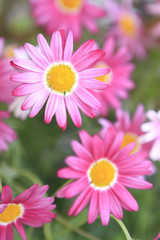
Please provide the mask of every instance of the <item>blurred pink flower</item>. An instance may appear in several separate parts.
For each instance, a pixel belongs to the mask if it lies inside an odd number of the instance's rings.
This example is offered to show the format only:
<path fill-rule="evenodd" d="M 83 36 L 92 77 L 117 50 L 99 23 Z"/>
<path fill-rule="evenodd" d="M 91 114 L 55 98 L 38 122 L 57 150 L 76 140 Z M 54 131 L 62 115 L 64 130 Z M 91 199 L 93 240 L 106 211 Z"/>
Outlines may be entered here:
<path fill-rule="evenodd" d="M 12 143 L 17 137 L 17 136 L 13 129 L 1 120 L 4 118 L 9 118 L 10 116 L 9 112 L 5 111 L 0 111 L 0 152 L 1 152 L 8 149 L 8 143 Z"/>
<path fill-rule="evenodd" d="M 11 102 L 14 98 L 12 95 L 12 91 L 15 87 L 16 85 L 14 82 L 10 81 L 10 75 L 13 74 L 14 70 L 10 65 L 10 61 L 12 60 L 13 54 L 13 47 L 11 46 L 7 46 L 9 47 L 4 48 L 4 38 L 0 38 L 0 102 L 7 103 L 7 104 Z"/>
<path fill-rule="evenodd" d="M 88 223 L 94 223 L 99 213 L 102 225 L 107 225 L 110 217 L 110 213 L 119 219 L 123 219 L 123 208 L 129 211 L 136 211 L 140 210 L 136 201 L 126 188 L 145 189 L 152 188 L 152 184 L 138 177 L 151 173 L 149 169 L 151 162 L 144 160 L 144 153 L 140 152 L 130 155 L 133 148 L 134 144 L 127 145 L 125 148 L 121 149 L 123 138 L 123 132 L 117 134 L 111 126 L 106 132 L 105 136 L 101 139 L 96 135 L 92 137 L 85 131 L 80 131 L 80 137 L 82 144 L 76 141 L 72 141 L 72 147 L 77 156 L 68 156 L 65 161 L 68 166 L 59 170 L 56 175 L 61 178 L 74 179 L 74 181 L 68 184 L 56 193 L 58 198 L 71 198 L 79 194 L 77 198 L 70 209 L 68 214 L 75 216 L 81 212 L 86 206 L 90 202 L 89 206 Z"/>
<path fill-rule="evenodd" d="M 147 134 L 143 135 L 143 140 L 141 140 L 145 143 L 148 143 L 153 142 L 152 147 L 150 153 L 150 157 L 151 159 L 157 161 L 155 160 L 160 160 L 160 110 L 157 112 L 156 112 L 153 110 L 149 110 L 146 115 L 150 121 L 146 123 L 143 123 L 141 127 L 142 131 L 146 133 Z"/>
<path fill-rule="evenodd" d="M 147 7 L 146 8 L 147 12 L 151 14 L 156 16 L 160 16 L 160 0 L 156 0 L 155 2 L 147 4 Z M 152 27 L 151 31 L 150 31 L 152 35 L 156 37 L 160 37 L 160 21 Z"/>
<path fill-rule="evenodd" d="M 93 40 L 89 40 L 79 47 L 77 51 L 73 54 L 73 36 L 71 31 L 66 38 L 65 31 L 57 31 L 53 33 L 50 46 L 48 44 L 45 38 L 40 34 L 38 36 L 39 49 L 28 43 L 25 44 L 25 49 L 32 60 L 23 60 L 21 59 L 12 61 L 12 66 L 25 72 L 22 73 L 17 73 L 12 75 L 11 78 L 13 81 L 23 83 L 13 91 L 13 96 L 24 96 L 29 95 L 22 105 L 22 110 L 32 109 L 29 116 L 34 117 L 39 112 L 47 100 L 44 119 L 46 123 L 50 123 L 55 113 L 58 125 L 64 130 L 67 125 L 67 115 L 66 108 L 74 123 L 78 127 L 80 127 L 82 123 L 81 114 L 80 116 L 79 107 L 87 116 L 94 117 L 93 109 L 97 110 L 101 109 L 101 105 L 95 96 L 93 96 L 95 90 L 101 90 L 106 88 L 107 84 L 95 79 L 97 77 L 105 75 L 109 72 L 109 68 L 89 68 L 96 62 L 102 58 L 104 54 L 101 50 L 96 48 L 96 44 Z"/>
<path fill-rule="evenodd" d="M 103 116 L 107 116 L 110 106 L 114 109 L 122 108 L 121 107 L 121 99 L 128 99 L 129 97 L 128 91 L 134 88 L 135 84 L 134 83 L 131 79 L 131 75 L 134 69 L 134 64 L 130 63 L 131 58 L 130 53 L 129 53 L 127 48 L 125 47 L 120 47 L 116 52 L 116 43 L 114 38 L 112 37 L 111 37 L 106 40 L 103 47 L 103 50 L 106 54 L 102 60 L 95 65 L 95 67 L 109 67 L 110 69 L 110 73 L 104 76 L 98 77 L 97 79 L 103 82 L 110 83 L 111 83 L 111 86 L 106 90 L 102 92 L 99 92 L 98 96 L 100 101 L 102 105 L 102 109 L 98 113 L 102 114 Z"/>
<path fill-rule="evenodd" d="M 132 55 L 142 59 L 146 57 L 146 46 L 148 45 L 148 41 L 143 24 L 141 18 L 134 7 L 133 6 L 133 1 L 121 1 L 121 3 L 116 2 L 112 0 L 107 0 L 105 6 L 107 12 L 107 16 L 109 17 L 111 22 L 113 25 L 109 31 L 108 30 L 107 36 L 111 35 L 116 37 L 120 46 L 127 46 L 128 50 Z"/>
<path fill-rule="evenodd" d="M 99 119 L 99 122 L 102 126 L 102 130 L 100 131 L 100 135 L 103 136 L 104 136 L 107 129 L 111 126 L 118 132 L 122 132 L 124 133 L 124 137 L 121 148 L 122 148 L 133 142 L 134 144 L 135 142 L 135 146 L 133 149 L 132 153 L 137 152 L 141 150 L 145 152 L 146 152 L 146 156 L 148 157 L 152 146 L 152 143 L 150 143 L 146 144 L 142 142 L 142 137 L 144 133 L 145 132 L 141 130 L 142 125 L 145 121 L 146 117 L 146 112 L 145 114 L 144 108 L 142 104 L 139 104 L 134 114 L 132 120 L 131 118 L 128 111 L 124 111 L 121 109 L 117 110 L 116 113 L 116 117 L 117 119 L 115 123 L 113 123 L 108 120 L 104 119 Z"/>
<path fill-rule="evenodd" d="M 72 31 L 74 36 L 74 40 L 80 40 L 80 39 L 82 35 L 82 27 L 85 26 L 90 32 L 94 34 L 98 32 L 98 27 L 96 23 L 96 20 L 105 16 L 105 11 L 87 0 L 38 0 L 40 1 L 34 0 L 29 0 L 32 10 L 32 14 L 36 21 L 37 25 L 42 26 L 44 27 L 47 33 L 51 35 L 54 31 L 59 29 L 63 29 L 67 31 L 71 30 Z"/>
<path fill-rule="evenodd" d="M 56 213 L 50 212 L 57 206 L 51 203 L 54 201 L 54 197 L 47 197 L 43 198 L 43 196 L 49 188 L 48 185 L 41 186 L 40 188 L 38 184 L 34 184 L 34 185 L 22 193 L 12 200 L 12 191 L 10 186 L 4 186 L 1 193 L 0 216 L 0 240 L 14 240 L 13 225 L 20 235 L 23 240 L 26 240 L 27 238 L 24 228 L 22 224 L 24 224 L 33 227 L 41 227 L 44 223 L 48 223 L 52 221 L 52 219 L 56 217 Z"/>

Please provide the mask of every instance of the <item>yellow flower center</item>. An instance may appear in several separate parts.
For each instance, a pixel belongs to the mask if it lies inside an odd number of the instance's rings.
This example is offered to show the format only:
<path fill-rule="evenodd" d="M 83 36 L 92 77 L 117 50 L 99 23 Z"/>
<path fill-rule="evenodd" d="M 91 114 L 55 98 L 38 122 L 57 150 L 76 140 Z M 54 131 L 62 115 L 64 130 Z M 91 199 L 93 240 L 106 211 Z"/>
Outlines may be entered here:
<path fill-rule="evenodd" d="M 59 63 L 51 66 L 47 72 L 45 77 L 47 85 L 51 90 L 53 90 L 58 93 L 65 94 L 71 91 L 75 86 L 77 82 L 77 74 L 71 65 L 64 63 Z"/>
<path fill-rule="evenodd" d="M 89 180 L 91 184 L 94 188 L 109 188 L 114 182 L 116 178 L 117 174 L 116 168 L 115 165 L 108 160 L 106 159 L 101 159 L 96 162 L 92 164 L 88 171 L 88 174 Z"/>
<path fill-rule="evenodd" d="M 109 70 L 111 71 L 107 74 L 103 76 L 96 77 L 96 79 L 102 82 L 106 83 L 110 83 L 111 82 L 113 77 L 113 73 L 111 69 Z M 99 62 L 93 67 L 97 68 L 111 68 L 105 63 L 100 61 L 101 62 Z"/>
<path fill-rule="evenodd" d="M 134 148 L 131 152 L 131 154 L 137 152 L 138 151 L 140 147 L 138 141 L 138 139 L 136 135 L 132 133 L 125 133 L 122 144 L 121 145 L 121 149 L 128 145 L 129 144 L 134 142 L 136 144 Z"/>
<path fill-rule="evenodd" d="M 16 45 L 14 44 L 10 44 L 12 45 L 8 45 L 8 46 L 4 48 L 4 52 L 3 55 L 5 58 L 9 58 L 14 57 L 15 54 L 14 51 L 16 47 Z"/>
<path fill-rule="evenodd" d="M 1 214 L 0 212 L 0 224 L 5 225 L 14 221 L 18 218 L 22 216 L 23 212 L 23 208 L 21 204 L 8 204 L 8 205 L 4 210 Z"/>
<path fill-rule="evenodd" d="M 60 9 L 66 13 L 66 12 L 69 13 L 74 13 L 78 12 L 81 8 L 83 3 L 83 0 L 57 0 L 57 4 L 59 8 L 60 6 Z"/>
<path fill-rule="evenodd" d="M 128 13 L 124 13 L 121 17 L 119 21 L 119 24 L 121 29 L 124 34 L 128 36 L 133 37 L 136 35 L 137 31 L 137 25 L 136 21 L 134 17 Z"/>

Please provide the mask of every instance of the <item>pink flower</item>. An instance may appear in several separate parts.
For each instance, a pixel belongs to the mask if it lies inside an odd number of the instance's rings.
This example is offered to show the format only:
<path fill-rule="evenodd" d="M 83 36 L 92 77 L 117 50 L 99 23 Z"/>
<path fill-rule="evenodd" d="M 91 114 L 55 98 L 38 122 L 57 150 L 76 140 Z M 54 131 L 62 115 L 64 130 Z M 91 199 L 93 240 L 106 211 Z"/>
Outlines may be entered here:
<path fill-rule="evenodd" d="M 105 11 L 102 9 L 91 3 L 87 0 L 43 0 L 39 1 L 35 0 L 29 0 L 31 4 L 32 10 L 32 14 L 38 26 L 43 26 L 48 34 L 52 34 L 55 30 L 59 29 L 63 29 L 67 31 L 70 30 L 73 32 L 75 41 L 76 40 L 80 40 L 82 33 L 82 27 L 85 26 L 90 32 L 94 34 L 98 32 L 98 27 L 95 20 L 99 18 L 101 18 L 105 16 Z"/>
<path fill-rule="evenodd" d="M 93 223 L 99 214 L 103 225 L 107 225 L 110 217 L 110 213 L 114 215 L 117 219 L 122 219 L 123 215 L 122 207 L 123 208 L 129 211 L 138 211 L 139 207 L 136 201 L 126 188 L 126 187 L 140 189 L 149 189 L 153 185 L 138 177 L 144 175 L 151 173 L 149 169 L 151 162 L 144 160 L 145 154 L 141 152 L 130 155 L 130 153 L 134 146 L 131 144 L 122 149 L 121 146 L 123 139 L 123 133 L 116 133 L 112 127 L 107 130 L 107 132 L 103 139 L 100 139 L 96 134 L 93 138 L 85 131 L 80 131 L 80 138 L 82 143 L 75 141 L 72 142 L 72 147 L 77 156 L 68 156 L 65 161 L 68 166 L 59 170 L 57 174 L 60 178 L 74 179 L 74 181 L 70 183 L 57 192 L 57 197 L 72 198 L 79 194 L 77 198 L 70 209 L 68 214 L 75 216 L 81 212 L 89 202 L 88 223 Z"/>
<path fill-rule="evenodd" d="M 147 12 L 151 14 L 156 16 L 160 16 L 160 0 L 156 0 L 154 3 L 147 4 L 146 11 L 147 9 Z M 158 22 L 158 23 L 154 25 L 150 32 L 151 32 L 152 35 L 156 37 L 160 37 L 160 22 Z"/>
<path fill-rule="evenodd" d="M 108 35 L 116 36 L 120 46 L 127 46 L 128 50 L 132 55 L 137 57 L 138 58 L 145 58 L 146 56 L 146 47 L 148 44 L 148 40 L 146 39 L 146 35 L 144 27 L 141 18 L 137 13 L 136 9 L 133 6 L 133 1 L 122 1 L 122 4 L 115 2 L 113 4 L 113 0 L 107 0 L 106 3 L 106 8 L 107 14 L 110 19 L 111 23 L 113 23 L 113 25 L 107 34 Z"/>
<path fill-rule="evenodd" d="M 104 116 L 108 114 L 108 111 L 111 106 L 113 109 L 117 109 L 121 107 L 121 99 L 128 99 L 129 96 L 128 91 L 134 88 L 134 83 L 131 79 L 131 75 L 134 68 L 134 65 L 130 62 L 131 58 L 130 53 L 129 55 L 128 50 L 125 46 L 120 48 L 116 51 L 116 43 L 114 37 L 109 37 L 104 44 L 103 50 L 106 54 L 102 60 L 95 65 L 98 67 L 109 67 L 110 69 L 110 73 L 104 76 L 98 77 L 97 79 L 103 82 L 110 83 L 111 81 L 111 86 L 105 91 L 98 93 L 99 99 L 102 105 L 102 110 L 97 113 L 101 113 Z"/>
<path fill-rule="evenodd" d="M 154 110 L 149 110 L 146 115 L 150 121 L 146 123 L 143 123 L 141 127 L 143 132 L 147 133 L 144 135 L 143 136 L 143 140 L 141 140 L 145 143 L 148 143 L 153 142 L 152 149 L 151 147 L 150 155 L 151 159 L 157 161 L 155 160 L 160 160 L 160 109 L 158 112 L 152 111 Z"/>
<path fill-rule="evenodd" d="M 12 200 L 12 191 L 10 186 L 6 186 L 2 188 L 1 198 L 0 211 L 0 240 L 14 240 L 13 229 L 13 225 L 20 235 L 23 240 L 27 239 L 23 224 L 33 227 L 41 227 L 44 223 L 48 223 L 52 221 L 52 219 L 56 217 L 56 214 L 51 212 L 56 206 L 51 204 L 55 199 L 52 197 L 47 197 L 43 198 L 43 196 L 49 188 L 48 185 L 41 186 L 40 188 L 38 184 L 34 184 L 34 185 L 22 193 Z"/>
<path fill-rule="evenodd" d="M 97 49 L 94 41 L 90 40 L 81 45 L 76 52 L 72 56 L 73 48 L 73 36 L 70 31 L 66 39 L 65 31 L 57 31 L 53 33 L 50 46 L 48 44 L 44 37 L 39 33 L 38 38 L 39 49 L 28 43 L 25 45 L 25 49 L 32 60 L 14 60 L 11 65 L 25 72 L 13 74 L 11 80 L 22 83 L 22 84 L 13 91 L 13 96 L 24 96 L 29 95 L 21 106 L 22 110 L 32 109 L 29 116 L 34 117 L 40 110 L 47 100 L 47 103 L 45 109 L 44 120 L 46 123 L 50 123 L 55 113 L 58 125 L 64 130 L 67 125 L 67 115 L 66 108 L 74 123 L 79 128 L 82 123 L 79 107 L 87 116 L 94 117 L 93 109 L 97 110 L 101 109 L 101 105 L 95 96 L 93 96 L 95 90 L 101 90 L 106 88 L 107 84 L 95 79 L 96 77 L 105 75 L 109 72 L 109 68 L 90 68 L 94 63 L 102 58 L 104 54 L 101 50 Z"/>
<path fill-rule="evenodd" d="M 114 127 L 115 131 L 118 132 L 122 132 L 124 133 L 124 137 L 121 148 L 122 148 L 133 142 L 134 144 L 135 142 L 135 147 L 133 148 L 132 153 L 137 152 L 142 150 L 142 151 L 146 152 L 147 156 L 148 156 L 152 145 L 151 143 L 147 144 L 144 144 L 142 141 L 142 137 L 144 133 L 145 132 L 141 130 L 142 124 L 145 122 L 146 116 L 143 105 L 141 104 L 139 104 L 134 114 L 132 120 L 131 118 L 128 111 L 124 111 L 120 109 L 118 111 L 117 109 L 116 115 L 117 121 L 114 123 L 113 123 L 108 120 L 104 119 L 100 119 L 99 122 L 102 126 L 103 127 L 100 133 L 101 136 L 104 136 L 106 131 L 110 126 Z"/>
<path fill-rule="evenodd" d="M 10 81 L 10 75 L 14 72 L 12 67 L 10 66 L 10 62 L 12 59 L 12 46 L 7 46 L 9 47 L 4 48 L 4 39 L 2 38 L 0 38 L 0 102 L 7 103 L 7 104 L 11 102 L 14 98 L 11 93 L 13 89 L 16 85 L 14 82 Z"/>
<path fill-rule="evenodd" d="M 0 152 L 1 152 L 8 149 L 8 143 L 12 143 L 17 137 L 16 133 L 14 131 L 12 128 L 2 121 L 3 118 L 9 118 L 10 115 L 9 112 L 5 111 L 0 111 Z"/>

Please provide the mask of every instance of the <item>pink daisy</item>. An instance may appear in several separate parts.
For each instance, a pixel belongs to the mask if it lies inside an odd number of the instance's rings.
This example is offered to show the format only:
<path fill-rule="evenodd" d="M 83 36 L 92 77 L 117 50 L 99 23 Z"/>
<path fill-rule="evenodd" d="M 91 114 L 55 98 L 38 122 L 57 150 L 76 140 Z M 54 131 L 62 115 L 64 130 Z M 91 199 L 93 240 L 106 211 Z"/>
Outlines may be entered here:
<path fill-rule="evenodd" d="M 144 175 L 151 173 L 149 169 L 151 162 L 144 160 L 145 154 L 141 152 L 129 155 L 135 144 L 131 144 L 122 149 L 121 146 L 123 139 L 123 133 L 116 133 L 112 127 L 107 130 L 107 132 L 103 139 L 100 139 L 96 134 L 93 138 L 85 131 L 80 131 L 80 136 L 82 144 L 76 141 L 72 141 L 72 147 L 77 156 L 68 156 L 65 161 L 68 166 L 58 171 L 57 174 L 60 178 L 74 179 L 73 183 L 70 183 L 57 192 L 57 197 L 72 198 L 79 194 L 77 198 L 70 209 L 68 214 L 75 216 L 81 212 L 89 202 L 88 222 L 89 224 L 94 222 L 99 214 L 103 225 L 107 225 L 110 217 L 110 213 L 114 215 L 117 219 L 122 219 L 123 215 L 123 208 L 129 211 L 138 211 L 139 207 L 136 201 L 126 188 L 126 187 L 140 189 L 148 189 L 152 187 L 152 184 L 138 177 Z"/>
<path fill-rule="evenodd" d="M 97 77 L 105 75 L 109 72 L 109 68 L 90 68 L 94 63 L 102 58 L 104 54 L 100 49 L 96 49 L 96 45 L 94 41 L 90 40 L 81 45 L 76 52 L 72 56 L 73 46 L 73 36 L 71 31 L 66 38 L 64 31 L 57 31 L 53 33 L 50 46 L 48 44 L 44 37 L 40 33 L 38 36 L 39 49 L 28 43 L 25 44 L 25 49 L 32 60 L 15 60 L 11 63 L 14 67 L 23 71 L 22 73 L 16 73 L 11 76 L 11 80 L 22 83 L 22 84 L 13 91 L 13 96 L 24 96 L 29 95 L 22 105 L 22 110 L 32 109 L 29 116 L 34 117 L 40 110 L 47 100 L 45 109 L 44 120 L 46 123 L 50 123 L 55 113 L 58 125 L 65 130 L 67 123 L 67 114 L 66 109 L 67 109 L 72 120 L 77 127 L 81 126 L 82 122 L 79 108 L 87 115 L 94 118 L 94 109 L 99 110 L 102 106 L 94 95 L 94 90 L 101 90 L 106 88 L 107 84 L 95 79 Z"/>
<path fill-rule="evenodd" d="M 146 56 L 146 45 L 147 47 L 146 35 L 144 27 L 141 18 L 137 13 L 136 9 L 133 6 L 133 1 L 121 1 L 121 3 L 115 2 L 113 4 L 113 0 L 107 0 L 105 5 L 107 13 L 111 21 L 114 25 L 111 28 L 107 34 L 108 35 L 113 35 L 117 37 L 120 46 L 127 46 L 128 49 L 132 55 L 137 57 L 138 58 L 145 58 Z"/>
<path fill-rule="evenodd" d="M 105 11 L 102 9 L 91 3 L 90 1 L 86 0 L 39 0 L 41 1 L 33 0 L 28 0 L 31 4 L 32 10 L 32 14 L 38 26 L 43 26 L 48 34 L 52 34 L 55 30 L 59 29 L 63 29 L 67 31 L 70 30 L 73 32 L 75 40 L 79 40 L 81 38 L 82 32 L 82 28 L 83 26 L 87 28 L 90 32 L 94 34 L 98 32 L 98 27 L 96 23 L 96 19 L 101 18 L 105 16 Z"/>
<path fill-rule="evenodd" d="M 152 143 L 146 144 L 145 145 L 142 141 L 142 137 L 144 133 L 145 132 L 141 130 L 142 125 L 145 121 L 146 117 L 146 112 L 145 114 L 144 108 L 142 104 L 139 104 L 134 114 L 132 120 L 131 118 L 128 111 L 124 111 L 121 109 L 120 109 L 116 111 L 116 115 L 117 121 L 114 123 L 113 123 L 108 120 L 104 119 L 100 119 L 99 122 L 102 126 L 103 127 L 100 133 L 101 136 L 104 136 L 106 131 L 110 126 L 114 127 L 115 131 L 118 132 L 123 132 L 124 134 L 124 138 L 122 142 L 121 148 L 123 148 L 132 142 L 135 143 L 135 147 L 133 148 L 132 153 L 137 152 L 141 150 L 145 152 L 147 152 L 146 153 L 148 157 L 151 147 Z"/>
<path fill-rule="evenodd" d="M 11 93 L 13 89 L 14 89 L 16 85 L 14 82 L 10 81 L 10 75 L 14 72 L 12 67 L 10 65 L 10 61 L 12 60 L 13 54 L 13 46 L 11 45 L 7 47 L 4 48 L 4 38 L 0 38 L 0 102 L 7 103 L 7 104 L 11 102 L 14 98 Z"/>
<path fill-rule="evenodd" d="M 9 118 L 10 116 L 9 112 L 5 111 L 0 111 L 0 152 L 4 151 L 2 150 L 7 150 L 8 148 L 8 143 L 12 143 L 17 137 L 17 136 L 13 129 L 1 120 L 4 118 Z"/>
<path fill-rule="evenodd" d="M 160 0 L 156 0 L 155 2 L 147 4 L 146 11 L 147 9 L 147 12 L 151 14 L 156 16 L 160 16 Z M 156 37 L 160 37 L 160 22 L 158 22 L 158 23 L 154 25 L 154 26 L 151 30 L 151 34 L 152 34 Z"/>
<path fill-rule="evenodd" d="M 14 240 L 13 227 L 14 226 L 20 235 L 23 240 L 26 240 L 27 238 L 24 228 L 22 224 L 24 224 L 33 227 L 41 227 L 44 223 L 48 223 L 52 221 L 52 219 L 56 217 L 56 213 L 50 212 L 57 206 L 51 203 L 54 201 L 54 197 L 47 197 L 43 198 L 43 196 L 49 188 L 48 185 L 41 186 L 40 188 L 38 184 L 34 184 L 34 185 L 22 193 L 12 200 L 12 191 L 10 186 L 4 186 L 1 193 L 0 216 L 0 240 Z"/>
<path fill-rule="evenodd" d="M 126 47 L 123 47 L 119 48 L 116 52 L 116 43 L 114 38 L 112 37 L 111 37 L 106 40 L 103 47 L 103 50 L 106 54 L 103 59 L 96 64 L 95 67 L 109 67 L 110 69 L 110 73 L 104 76 L 98 77 L 97 79 L 103 82 L 110 83 L 111 81 L 111 86 L 105 91 L 101 92 L 98 94 L 100 102 L 101 102 L 102 106 L 102 108 L 100 112 L 103 116 L 107 115 L 108 113 L 109 108 L 112 107 L 113 109 L 117 109 L 121 107 L 121 99 L 128 99 L 129 96 L 128 91 L 134 88 L 134 83 L 131 79 L 131 75 L 134 68 L 134 65 L 130 62 L 131 58 L 131 57 Z"/>
<path fill-rule="evenodd" d="M 146 115 L 150 121 L 146 123 L 143 123 L 141 127 L 142 131 L 146 133 L 147 134 L 143 135 L 143 140 L 141 140 L 145 143 L 148 143 L 153 142 L 153 144 L 150 152 L 150 156 L 152 160 L 160 160 L 160 110 L 157 112 L 156 112 L 153 110 L 149 110 Z"/>

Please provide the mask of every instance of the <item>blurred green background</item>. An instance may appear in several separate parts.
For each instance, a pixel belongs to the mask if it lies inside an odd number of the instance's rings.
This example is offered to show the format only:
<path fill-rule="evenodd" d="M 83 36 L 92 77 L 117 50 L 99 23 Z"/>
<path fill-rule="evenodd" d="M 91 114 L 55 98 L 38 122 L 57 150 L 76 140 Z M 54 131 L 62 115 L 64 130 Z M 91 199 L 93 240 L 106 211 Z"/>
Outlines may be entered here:
<path fill-rule="evenodd" d="M 9 150 L 0 154 L 0 175 L 3 185 L 9 184 L 17 195 L 36 182 L 50 185 L 49 195 L 52 195 L 65 181 L 56 177 L 56 171 L 65 165 L 64 158 L 73 153 L 69 143 L 73 139 L 78 139 L 78 132 L 68 116 L 68 126 L 65 132 L 59 129 L 54 119 L 48 126 L 43 121 L 44 108 L 35 118 L 27 120 L 23 122 L 13 117 L 6 121 L 14 128 L 18 135 L 18 140 L 9 146 Z M 94 239 L 123 240 L 125 237 L 116 222 L 112 219 L 107 227 L 102 226 L 98 218 L 95 223 L 91 225 L 86 224 L 87 214 L 87 210 L 83 211 L 80 215 L 74 218 L 67 216 L 67 212 L 73 201 L 74 200 L 56 199 L 57 210 L 66 220 L 59 218 L 54 220 L 52 224 L 46 224 L 43 229 L 35 229 L 25 227 L 27 234 L 29 240 L 75 240 L 88 239 L 77 232 L 80 226 L 83 231 L 94 236 Z M 160 230 L 160 162 L 156 162 L 157 172 L 154 176 L 146 178 L 154 184 L 154 188 L 150 190 L 131 190 L 131 192 L 138 201 L 140 209 L 138 212 L 130 212 L 124 211 L 124 216 L 123 221 L 134 239 L 149 240 L 156 236 Z M 151 109 L 160 110 L 160 50 L 158 47 L 149 51 L 147 59 L 140 62 L 135 60 L 136 69 L 132 77 L 136 83 L 136 89 L 131 92 L 131 97 L 127 102 L 123 102 L 124 109 L 129 111 L 132 115 L 139 102 L 144 104 L 146 110 Z M 37 45 L 36 38 L 37 34 L 41 33 L 46 36 L 42 29 L 36 27 L 30 13 L 29 5 L 27 0 L 0 0 L 0 35 L 6 38 L 6 44 L 14 43 L 18 45 L 23 45 L 27 42 Z M 91 134 L 97 133 L 100 129 L 97 119 L 90 119 L 83 116 L 83 126 L 79 129 L 85 129 Z M 108 29 L 100 20 L 101 30 L 99 34 L 95 36 L 91 35 L 85 31 L 83 38 L 80 44 L 86 40 L 93 38 L 102 46 L 104 33 Z M 115 119 L 114 112 L 112 109 L 108 118 L 114 121 Z M 21 239 L 15 231 L 15 240 Z M 1 109 L 7 109 L 7 107 L 1 104 Z M 76 49 L 78 45 L 75 44 Z"/>

